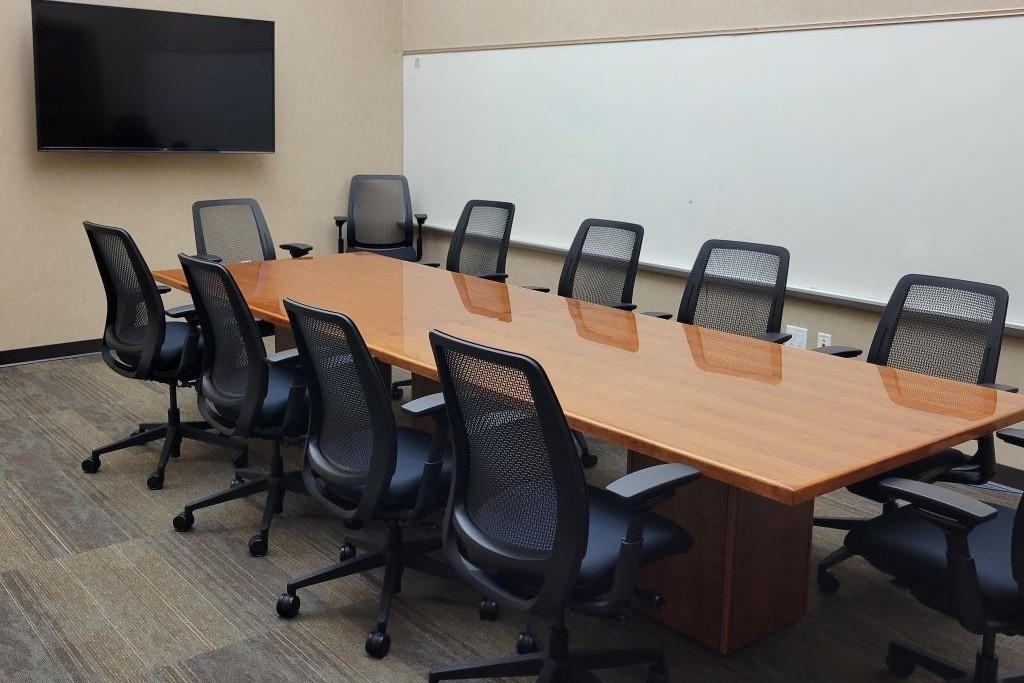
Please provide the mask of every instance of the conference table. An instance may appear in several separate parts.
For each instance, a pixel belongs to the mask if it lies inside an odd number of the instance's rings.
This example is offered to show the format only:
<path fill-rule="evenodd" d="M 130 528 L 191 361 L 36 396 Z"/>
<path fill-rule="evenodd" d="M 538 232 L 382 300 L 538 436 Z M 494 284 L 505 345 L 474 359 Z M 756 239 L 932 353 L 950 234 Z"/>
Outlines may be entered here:
<path fill-rule="evenodd" d="M 427 333 L 434 328 L 472 341 L 530 355 L 545 368 L 571 427 L 627 449 L 630 470 L 659 462 L 684 462 L 703 472 L 701 479 L 679 491 L 658 510 L 683 525 L 696 539 L 692 551 L 646 568 L 641 584 L 664 595 L 665 606 L 649 614 L 712 649 L 727 653 L 796 621 L 807 611 L 814 498 L 1024 419 L 1023 396 L 649 317 L 368 253 L 349 253 L 228 265 L 253 314 L 277 326 L 286 341 L 289 322 L 281 301 L 286 298 L 347 314 L 355 321 L 376 359 L 433 382 L 438 377 Z M 155 280 L 179 289 L 188 289 L 181 270 L 154 271 Z"/>

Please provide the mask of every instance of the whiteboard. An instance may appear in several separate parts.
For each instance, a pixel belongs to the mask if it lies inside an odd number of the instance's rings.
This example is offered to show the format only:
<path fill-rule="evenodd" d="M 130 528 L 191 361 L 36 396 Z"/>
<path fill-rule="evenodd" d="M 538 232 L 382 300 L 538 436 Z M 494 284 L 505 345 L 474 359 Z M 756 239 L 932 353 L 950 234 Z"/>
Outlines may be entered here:
<path fill-rule="evenodd" d="M 901 274 L 916 272 L 988 281 L 1010 290 L 1010 321 L 1024 321 L 1024 17 L 997 18 L 778 33 L 412 55 L 404 57 L 404 163 L 416 210 L 430 213 L 430 225 L 453 227 L 466 200 L 477 198 L 505 200 L 517 204 L 513 241 L 567 249 L 580 222 L 588 216 L 633 221 L 646 227 L 641 262 L 688 270 L 703 240 L 725 238 L 780 244 L 791 250 L 790 288 L 884 303 Z"/>

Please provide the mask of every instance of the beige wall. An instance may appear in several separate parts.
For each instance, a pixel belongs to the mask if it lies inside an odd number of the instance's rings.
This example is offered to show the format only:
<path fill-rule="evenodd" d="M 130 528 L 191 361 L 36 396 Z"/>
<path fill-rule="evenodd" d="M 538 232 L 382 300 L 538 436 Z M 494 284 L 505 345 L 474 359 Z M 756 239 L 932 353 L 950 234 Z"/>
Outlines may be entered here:
<path fill-rule="evenodd" d="M 404 0 L 405 50 L 440 50 L 462 47 L 519 44 L 645 36 L 708 31 L 727 31 L 821 23 L 832 23 L 938 15 L 952 13 L 1014 9 L 1022 6 L 1022 2 L 1010 0 L 638 0 L 633 2 L 622 0 Z"/>
<path fill-rule="evenodd" d="M 184 155 L 76 153 L 41 153 L 36 151 L 29 0 L 5 0 L 0 5 L 0 193 L 2 200 L 0 291 L 0 350 L 95 338 L 102 332 L 103 291 L 80 223 L 85 219 L 125 227 L 134 235 L 152 268 L 173 266 L 179 251 L 194 251 L 190 206 L 196 199 L 241 196 L 257 197 L 266 213 L 275 241 L 308 241 L 319 251 L 336 251 L 332 216 L 340 211 L 350 176 L 357 172 L 398 172 L 402 162 L 401 0 L 103 0 L 107 4 L 265 19 L 276 21 L 277 153 L 272 155 Z"/>

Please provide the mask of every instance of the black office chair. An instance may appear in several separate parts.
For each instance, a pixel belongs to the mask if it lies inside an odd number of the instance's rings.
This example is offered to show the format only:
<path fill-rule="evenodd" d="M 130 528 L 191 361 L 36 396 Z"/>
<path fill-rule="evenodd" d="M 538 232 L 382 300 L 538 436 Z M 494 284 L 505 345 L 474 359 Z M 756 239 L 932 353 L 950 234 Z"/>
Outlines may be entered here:
<path fill-rule="evenodd" d="M 277 259 L 273 243 L 265 217 L 257 201 L 249 198 L 197 201 L 192 207 L 197 254 L 219 257 L 224 263 L 235 263 Z M 304 243 L 285 243 L 278 246 L 288 252 L 293 259 L 307 255 L 314 247 Z"/>
<path fill-rule="evenodd" d="M 1009 296 L 1001 287 L 975 282 L 923 275 L 905 275 L 897 284 L 882 315 L 867 356 L 867 362 L 939 377 L 1016 392 L 1017 388 L 995 383 Z M 852 493 L 883 504 L 883 516 L 896 510 L 887 491 L 879 486 L 884 479 L 896 477 L 926 482 L 985 483 L 994 476 L 996 467 L 993 435 L 989 434 L 978 439 L 975 454 L 969 455 L 956 448 L 948 448 L 928 457 L 847 487 Z M 827 593 L 838 591 L 839 583 L 830 569 L 852 556 L 848 548 L 841 547 L 818 564 L 817 577 L 820 588 Z M 814 525 L 848 531 L 869 522 L 863 519 L 815 517 Z M 861 355 L 861 349 L 837 346 L 819 348 L 814 351 L 844 357 Z"/>
<path fill-rule="evenodd" d="M 557 292 L 559 296 L 572 298 L 632 312 L 636 307 L 632 300 L 643 237 L 643 227 L 637 224 L 600 219 L 587 219 L 581 224 L 567 253 L 560 276 Z M 598 458 L 591 453 L 583 434 L 574 430 L 573 434 L 584 467 L 595 467 Z M 528 285 L 527 288 L 542 292 L 549 292 L 550 288 Z"/>
<path fill-rule="evenodd" d="M 294 348 L 268 357 L 256 324 L 234 279 L 222 263 L 178 254 L 200 320 L 204 344 L 202 373 L 200 378 L 198 407 L 203 417 L 221 433 L 233 437 L 272 440 L 273 448 L 270 470 L 238 469 L 231 487 L 187 504 L 172 522 L 178 532 L 188 531 L 194 524 L 193 511 L 265 491 L 267 495 L 259 532 L 249 540 L 248 548 L 253 556 L 267 554 L 269 529 L 274 515 L 281 512 L 285 491 L 306 492 L 299 472 L 286 473 L 283 467 L 282 442 L 305 436 L 307 423 L 305 391 L 298 354 Z"/>
<path fill-rule="evenodd" d="M 1024 680 L 1024 672 L 1000 678 L 995 650 L 996 635 L 1024 635 L 1024 505 L 1018 503 L 1016 510 L 997 505 L 992 507 L 957 491 L 912 479 L 890 478 L 877 482 L 876 489 L 894 509 L 853 529 L 845 536 L 845 548 L 895 579 L 894 584 L 908 589 L 924 605 L 958 620 L 966 630 L 983 637 L 972 675 L 959 666 L 899 642 L 890 642 L 886 662 L 891 672 L 900 677 L 909 677 L 918 665 L 946 680 L 992 683 Z M 898 500 L 909 504 L 898 507 Z"/>
<path fill-rule="evenodd" d="M 413 214 L 407 178 L 401 175 L 353 175 L 350 184 L 347 216 L 335 216 L 335 223 L 338 229 L 338 252 L 353 251 L 369 251 L 407 261 L 420 261 L 422 257 L 422 227 L 427 218 L 427 214 Z M 414 231 L 413 223 L 414 218 L 418 229 Z"/>
<path fill-rule="evenodd" d="M 334 579 L 384 567 L 384 577 L 375 630 L 366 637 L 365 650 L 378 659 L 387 655 L 391 644 L 387 628 L 393 596 L 400 592 L 403 568 L 410 567 L 448 575 L 452 572 L 443 564 L 424 556 L 441 548 L 440 537 L 404 541 L 402 525 L 422 518 L 444 504 L 449 486 L 451 461 L 447 440 L 448 429 L 442 397 L 438 394 L 410 402 L 402 407 L 411 417 L 433 416 L 434 436 L 414 429 L 397 427 L 385 383 L 355 324 L 346 316 L 285 300 L 309 388 L 311 417 L 302 474 L 309 494 L 340 516 L 347 527 L 356 528 L 378 520 L 387 527 L 386 542 L 369 553 L 356 555 L 355 545 L 346 540 L 338 563 L 289 582 L 277 603 L 277 614 L 288 619 L 297 615 L 301 603 L 296 590 Z"/>
<path fill-rule="evenodd" d="M 659 650 L 570 650 L 563 616 L 567 607 L 596 615 L 617 615 L 633 597 L 636 574 L 643 565 L 689 549 L 693 540 L 682 528 L 650 511 L 653 506 L 669 498 L 677 488 L 698 478 L 699 472 L 683 464 L 660 465 L 628 474 L 602 489 L 586 486 L 570 430 L 544 370 L 532 358 L 474 344 L 433 330 L 430 336 L 452 430 L 456 466 L 444 528 L 444 547 L 451 564 L 466 581 L 503 604 L 549 624 L 546 634 L 534 626 L 519 635 L 516 657 L 432 668 L 429 681 L 542 674 L 541 680 L 593 680 L 588 670 L 649 664 L 648 681 L 666 681 L 663 653 Z"/>
<path fill-rule="evenodd" d="M 507 279 L 506 262 L 515 208 L 513 203 L 487 200 L 470 200 L 464 207 L 450 241 L 445 266 L 446 270 L 502 282 Z M 432 267 L 438 267 L 441 263 L 426 263 Z"/>
<path fill-rule="evenodd" d="M 198 376 L 202 351 L 199 342 L 198 324 L 193 306 L 183 306 L 165 310 L 155 281 L 133 239 L 124 229 L 84 222 L 84 227 L 103 282 L 107 303 L 107 311 L 103 337 L 102 358 L 109 367 L 119 374 L 129 378 L 164 383 L 169 390 L 169 406 L 166 423 L 144 423 L 130 436 L 96 449 L 81 464 L 83 471 L 92 474 L 101 468 L 101 455 L 164 438 L 157 469 L 147 478 L 147 486 L 154 491 L 163 487 L 165 470 L 170 458 L 179 456 L 182 439 L 186 438 L 228 447 L 236 451 L 235 462 L 239 467 L 246 464 L 246 445 L 205 431 L 210 426 L 204 422 L 182 422 L 177 404 L 177 386 L 190 386 Z M 177 319 L 173 322 L 165 321 L 168 316 Z"/>
<path fill-rule="evenodd" d="M 257 201 L 248 198 L 197 201 L 192 208 L 197 255 L 220 258 L 224 263 L 241 263 L 276 259 L 276 254 L 266 219 Z M 299 258 L 308 254 L 314 248 L 306 243 L 285 243 L 278 246 L 288 252 L 292 258 Z M 274 325 L 258 319 L 257 324 L 262 337 L 275 334 Z"/>
<path fill-rule="evenodd" d="M 639 262 L 639 258 L 643 237 L 643 227 L 637 224 L 599 219 L 587 219 L 581 224 L 565 258 L 556 293 L 560 296 L 568 297 L 630 311 L 637 307 L 631 301 Z M 526 288 L 549 293 L 549 288 L 530 285 Z"/>
<path fill-rule="evenodd" d="M 788 275 L 789 251 L 782 247 L 754 243 L 724 240 L 709 240 L 702 245 L 686 283 L 677 316 L 679 322 L 784 344 L 791 336 L 780 331 Z M 670 313 L 653 312 L 645 314 L 664 319 L 671 319 Z"/>
<path fill-rule="evenodd" d="M 487 200 L 470 200 L 465 206 L 451 238 L 445 266 L 448 271 L 462 273 L 494 281 L 503 282 L 507 279 L 506 261 L 515 207 L 512 203 Z M 392 398 L 397 400 L 402 398 L 402 387 L 411 386 L 411 380 L 402 380 L 392 383 Z M 439 267 L 441 263 L 425 263 L 431 267 Z"/>

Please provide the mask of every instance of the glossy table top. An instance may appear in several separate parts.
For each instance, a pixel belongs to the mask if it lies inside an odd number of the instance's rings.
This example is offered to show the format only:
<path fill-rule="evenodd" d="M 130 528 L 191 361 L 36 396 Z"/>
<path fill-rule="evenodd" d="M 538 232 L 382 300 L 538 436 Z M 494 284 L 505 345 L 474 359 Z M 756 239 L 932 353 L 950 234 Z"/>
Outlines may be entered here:
<path fill-rule="evenodd" d="M 373 354 L 383 361 L 431 378 L 437 378 L 427 333 L 435 328 L 469 340 L 530 355 L 546 369 L 572 427 L 662 460 L 687 462 L 701 470 L 704 475 L 784 503 L 795 504 L 1024 419 L 1024 396 L 825 355 L 590 304 L 366 253 L 354 253 L 229 265 L 254 315 L 280 326 L 289 325 L 282 304 L 284 297 L 347 314 L 356 322 Z M 181 270 L 155 271 L 156 280 L 177 288 L 186 289 Z"/>

